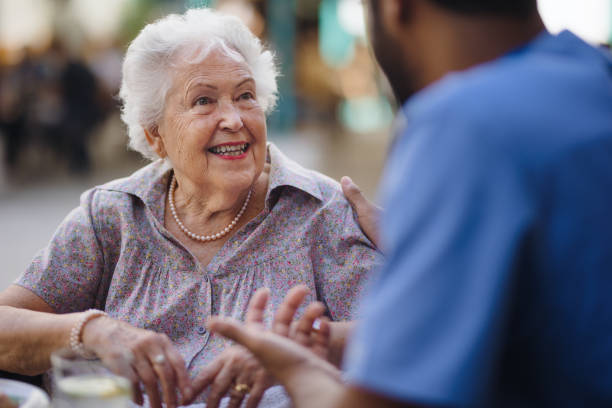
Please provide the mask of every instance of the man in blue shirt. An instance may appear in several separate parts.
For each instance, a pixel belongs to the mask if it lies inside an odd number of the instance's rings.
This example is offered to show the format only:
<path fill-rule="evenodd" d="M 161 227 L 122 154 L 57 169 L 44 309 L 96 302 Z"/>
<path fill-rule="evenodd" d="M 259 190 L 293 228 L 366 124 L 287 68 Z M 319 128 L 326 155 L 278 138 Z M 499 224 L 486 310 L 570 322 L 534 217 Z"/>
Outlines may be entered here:
<path fill-rule="evenodd" d="M 504 407 L 612 406 L 612 120 L 612 60 L 608 53 L 589 46 L 568 31 L 554 37 L 545 31 L 536 9 L 536 1 L 455 0 L 371 0 L 370 24 L 373 49 L 400 102 L 405 121 L 392 147 L 381 190 L 385 210 L 380 229 L 382 247 L 389 260 L 363 306 L 363 318 L 352 337 L 345 357 L 348 385 L 338 382 L 327 366 L 300 347 L 275 335 L 217 320 L 211 327 L 247 345 L 284 384 L 298 406 L 481 406 Z"/>

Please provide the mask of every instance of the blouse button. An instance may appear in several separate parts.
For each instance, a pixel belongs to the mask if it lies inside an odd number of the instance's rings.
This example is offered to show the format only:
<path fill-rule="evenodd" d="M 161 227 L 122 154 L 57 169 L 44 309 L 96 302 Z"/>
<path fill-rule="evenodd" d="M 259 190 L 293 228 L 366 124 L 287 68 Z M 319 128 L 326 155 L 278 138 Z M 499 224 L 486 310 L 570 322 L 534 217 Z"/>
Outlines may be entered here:
<path fill-rule="evenodd" d="M 202 326 L 198 326 L 197 329 L 196 328 L 198 334 L 202 335 L 206 333 L 206 328 Z"/>

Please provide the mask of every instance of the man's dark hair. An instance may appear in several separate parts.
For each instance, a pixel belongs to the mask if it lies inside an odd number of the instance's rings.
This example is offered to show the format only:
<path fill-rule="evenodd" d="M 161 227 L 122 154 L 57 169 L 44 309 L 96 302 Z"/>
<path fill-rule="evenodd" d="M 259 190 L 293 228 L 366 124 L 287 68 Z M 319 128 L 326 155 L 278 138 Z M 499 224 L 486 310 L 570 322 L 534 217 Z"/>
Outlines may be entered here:
<path fill-rule="evenodd" d="M 493 15 L 503 17 L 527 17 L 537 10 L 537 4 L 536 0 L 427 0 L 447 9 L 466 14 Z"/>

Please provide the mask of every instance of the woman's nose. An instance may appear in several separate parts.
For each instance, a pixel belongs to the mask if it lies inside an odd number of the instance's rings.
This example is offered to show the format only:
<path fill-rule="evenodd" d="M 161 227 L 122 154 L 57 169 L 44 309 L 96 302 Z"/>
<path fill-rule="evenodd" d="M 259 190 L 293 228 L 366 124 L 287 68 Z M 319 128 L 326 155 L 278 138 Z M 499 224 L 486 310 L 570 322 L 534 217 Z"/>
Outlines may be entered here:
<path fill-rule="evenodd" d="M 222 130 L 234 132 L 240 130 L 243 126 L 241 115 L 239 109 L 232 103 L 227 102 L 227 103 L 220 103 L 221 113 L 220 127 Z"/>

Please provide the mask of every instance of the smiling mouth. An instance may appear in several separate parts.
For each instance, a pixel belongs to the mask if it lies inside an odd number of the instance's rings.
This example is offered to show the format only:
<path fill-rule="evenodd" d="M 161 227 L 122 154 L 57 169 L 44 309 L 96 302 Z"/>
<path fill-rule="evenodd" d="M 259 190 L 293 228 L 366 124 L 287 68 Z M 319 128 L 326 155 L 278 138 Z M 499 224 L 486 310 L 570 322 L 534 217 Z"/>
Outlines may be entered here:
<path fill-rule="evenodd" d="M 207 150 L 216 155 L 220 156 L 224 156 L 235 157 L 243 155 L 248 149 L 250 145 L 249 143 L 242 143 L 238 144 L 226 144 L 213 147 Z"/>

